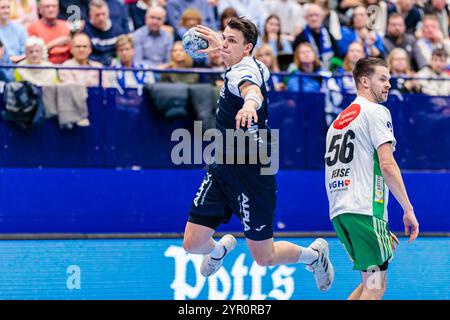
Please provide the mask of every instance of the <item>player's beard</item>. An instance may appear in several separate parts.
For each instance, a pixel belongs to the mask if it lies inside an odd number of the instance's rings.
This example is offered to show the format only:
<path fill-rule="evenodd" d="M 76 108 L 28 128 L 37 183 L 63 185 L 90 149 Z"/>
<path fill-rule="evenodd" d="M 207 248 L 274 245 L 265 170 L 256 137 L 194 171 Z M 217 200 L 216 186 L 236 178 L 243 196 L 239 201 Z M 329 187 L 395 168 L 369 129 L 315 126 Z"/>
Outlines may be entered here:
<path fill-rule="evenodd" d="M 372 92 L 373 97 L 375 98 L 376 102 L 380 104 L 386 102 L 388 97 L 388 91 L 386 95 L 387 96 L 383 96 L 383 92 L 381 90 L 378 95 L 374 90 L 371 90 Z"/>

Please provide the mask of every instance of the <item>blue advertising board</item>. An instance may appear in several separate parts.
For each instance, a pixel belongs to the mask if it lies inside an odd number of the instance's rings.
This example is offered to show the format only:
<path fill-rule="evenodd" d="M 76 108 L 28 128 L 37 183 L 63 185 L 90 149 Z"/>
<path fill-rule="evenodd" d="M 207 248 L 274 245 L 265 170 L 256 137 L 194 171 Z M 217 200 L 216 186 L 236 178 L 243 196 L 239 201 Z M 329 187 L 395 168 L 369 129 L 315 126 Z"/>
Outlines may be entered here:
<path fill-rule="evenodd" d="M 187 254 L 183 249 L 181 239 L 113 239 L 91 240 L 0 240 L 0 299 L 132 299 L 181 300 L 193 299 L 224 300 L 248 300 L 278 299 L 289 300 L 332 299 L 345 299 L 360 282 L 359 272 L 352 270 L 352 265 L 344 249 L 336 238 L 327 238 L 330 248 L 330 256 L 335 269 L 335 278 L 332 288 L 323 294 L 316 287 L 312 274 L 299 264 L 271 267 L 261 267 L 254 262 L 243 239 L 238 239 L 238 245 L 225 260 L 224 267 L 211 277 L 205 278 L 200 275 L 201 256 Z M 395 252 L 395 258 L 390 265 L 385 299 L 450 299 L 450 275 L 448 271 L 450 264 L 450 238 L 420 238 L 411 244 L 401 237 L 401 243 Z M 292 238 L 288 240 L 307 247 L 314 239 L 310 238 Z"/>

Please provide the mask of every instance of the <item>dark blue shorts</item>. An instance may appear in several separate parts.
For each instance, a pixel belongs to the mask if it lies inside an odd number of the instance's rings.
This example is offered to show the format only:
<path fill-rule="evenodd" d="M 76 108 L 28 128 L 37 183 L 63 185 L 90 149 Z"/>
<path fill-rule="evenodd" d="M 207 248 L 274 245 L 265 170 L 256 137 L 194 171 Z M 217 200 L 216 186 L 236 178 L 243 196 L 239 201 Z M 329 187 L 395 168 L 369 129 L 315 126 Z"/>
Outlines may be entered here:
<path fill-rule="evenodd" d="M 265 240 L 273 237 L 273 229 L 274 213 L 276 205 L 276 182 L 275 175 L 261 175 L 259 168 L 252 167 L 244 168 L 238 166 L 218 165 L 213 164 L 210 167 L 194 199 L 190 212 L 188 221 L 197 224 L 206 226 L 215 230 L 220 224 L 228 222 L 233 213 L 239 217 L 244 230 L 245 237 L 252 240 Z"/>

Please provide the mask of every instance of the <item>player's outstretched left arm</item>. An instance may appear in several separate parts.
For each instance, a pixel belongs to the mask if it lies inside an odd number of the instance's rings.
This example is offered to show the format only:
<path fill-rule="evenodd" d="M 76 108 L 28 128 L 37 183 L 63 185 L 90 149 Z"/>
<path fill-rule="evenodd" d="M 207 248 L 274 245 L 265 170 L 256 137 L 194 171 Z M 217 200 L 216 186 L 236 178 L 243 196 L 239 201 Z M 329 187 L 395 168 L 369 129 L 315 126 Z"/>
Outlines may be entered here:
<path fill-rule="evenodd" d="M 242 108 L 238 112 L 236 116 L 236 129 L 243 127 L 250 128 L 252 125 L 252 121 L 257 124 L 258 120 L 257 111 L 261 106 L 263 102 L 263 99 L 260 88 L 256 85 L 249 82 L 246 82 L 240 86 L 240 90 L 241 96 L 244 100 L 244 104 Z"/>
<path fill-rule="evenodd" d="M 419 224 L 416 218 L 413 207 L 408 197 L 401 174 L 400 170 L 393 156 L 393 150 L 391 142 L 382 144 L 378 147 L 377 151 L 381 170 L 386 183 L 394 196 L 400 204 L 404 212 L 403 219 L 405 230 L 405 234 L 409 236 L 409 243 L 416 239 L 419 233 Z"/>

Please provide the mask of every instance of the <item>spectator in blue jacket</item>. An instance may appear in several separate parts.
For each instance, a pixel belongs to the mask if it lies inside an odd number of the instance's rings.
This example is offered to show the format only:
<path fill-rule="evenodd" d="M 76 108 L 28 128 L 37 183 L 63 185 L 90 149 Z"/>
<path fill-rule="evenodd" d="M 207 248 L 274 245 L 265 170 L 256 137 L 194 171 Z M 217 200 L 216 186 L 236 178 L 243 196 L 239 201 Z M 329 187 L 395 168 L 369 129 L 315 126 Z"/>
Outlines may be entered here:
<path fill-rule="evenodd" d="M 367 9 L 363 6 L 357 6 L 354 10 L 351 20 L 351 27 L 342 27 L 342 38 L 339 42 L 340 52 L 346 54 L 349 46 L 352 42 L 356 41 L 360 41 L 364 43 L 365 50 L 366 56 L 377 57 L 383 58 L 385 54 L 385 50 L 382 37 L 374 31 L 368 29 L 369 17 L 367 13 Z"/>
<path fill-rule="evenodd" d="M 289 79 L 287 87 L 290 92 L 319 93 L 322 85 L 322 78 L 319 74 L 322 72 L 320 61 L 312 45 L 306 41 L 298 45 L 295 51 L 294 58 L 294 63 L 289 67 L 289 71 L 293 72 L 293 75 L 300 73 L 306 73 L 311 74 L 315 73 L 320 76 L 294 76 Z"/>

